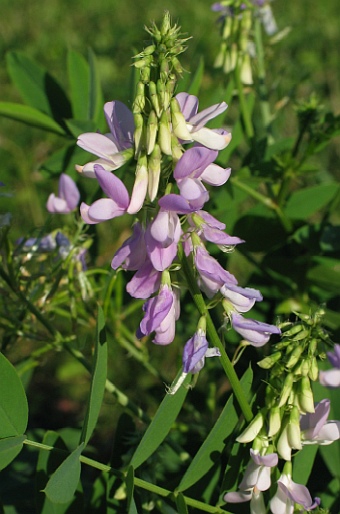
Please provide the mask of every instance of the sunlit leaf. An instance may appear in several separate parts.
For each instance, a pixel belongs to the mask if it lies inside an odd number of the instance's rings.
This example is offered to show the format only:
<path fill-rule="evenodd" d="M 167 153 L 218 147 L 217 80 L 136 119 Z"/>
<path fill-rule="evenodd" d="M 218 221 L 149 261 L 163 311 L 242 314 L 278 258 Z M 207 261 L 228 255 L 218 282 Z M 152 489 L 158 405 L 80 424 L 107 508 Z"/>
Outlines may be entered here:
<path fill-rule="evenodd" d="M 11 119 L 22 122 L 40 129 L 42 129 L 59 135 L 66 136 L 65 130 L 55 121 L 50 117 L 39 110 L 35 108 L 30 106 L 7 102 L 0 102 L 0 115 L 4 116 Z"/>
<path fill-rule="evenodd" d="M 176 497 L 176 506 L 178 510 L 178 514 L 188 514 L 188 510 L 184 497 L 182 493 L 178 493 L 178 494 Z"/>
<path fill-rule="evenodd" d="M 88 118 L 89 110 L 89 102 L 88 104 L 90 86 L 89 81 L 89 67 L 87 62 L 81 54 L 73 50 L 69 50 L 67 57 L 67 68 L 71 94 L 71 99 L 73 118 L 86 120 Z"/>
<path fill-rule="evenodd" d="M 17 436 L 0 439 L 0 470 L 4 469 L 5 467 L 9 465 L 20 452 L 23 446 L 23 442 L 27 437 L 24 435 Z"/>
<path fill-rule="evenodd" d="M 21 381 L 17 374 L 16 370 L 3 354 L 0 353 L 0 370 L 1 384 L 0 391 L 0 439 L 23 434 L 26 430 L 28 418 L 28 406 L 25 392 Z"/>
<path fill-rule="evenodd" d="M 285 214 L 289 217 L 295 219 L 305 219 L 321 209 L 327 206 L 338 191 L 338 186 L 334 183 L 328 183 L 326 184 L 322 184 L 301 189 L 293 193 L 288 200 L 285 209 Z"/>
<path fill-rule="evenodd" d="M 88 118 L 93 120 L 98 121 L 103 112 L 103 96 L 100 81 L 97 61 L 94 53 L 90 48 L 88 59 L 89 60 L 90 74 L 89 102 Z"/>
<path fill-rule="evenodd" d="M 203 57 L 201 57 L 195 72 L 193 76 L 187 92 L 192 95 L 193 95 L 197 96 L 200 90 L 204 72 L 204 61 Z"/>

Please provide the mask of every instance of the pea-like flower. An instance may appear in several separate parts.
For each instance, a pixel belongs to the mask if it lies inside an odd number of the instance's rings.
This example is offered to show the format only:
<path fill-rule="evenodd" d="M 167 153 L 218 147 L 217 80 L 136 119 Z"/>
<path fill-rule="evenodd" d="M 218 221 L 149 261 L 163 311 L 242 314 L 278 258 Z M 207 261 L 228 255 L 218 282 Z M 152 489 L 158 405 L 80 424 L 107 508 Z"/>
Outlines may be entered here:
<path fill-rule="evenodd" d="M 340 439 L 340 421 L 331 420 L 327 421 L 330 410 L 330 399 L 324 399 L 315 405 L 315 412 L 302 415 L 300 419 L 300 424 L 302 440 L 302 444 L 315 444 L 326 445 L 330 444 L 334 441 Z"/>
<path fill-rule="evenodd" d="M 334 348 L 334 352 L 327 352 L 327 356 L 329 361 L 334 368 L 326 371 L 320 371 L 319 376 L 319 380 L 322 385 L 327 387 L 334 388 L 340 387 L 340 345 L 335 343 Z"/>
<path fill-rule="evenodd" d="M 278 488 L 276 493 L 270 502 L 270 507 L 272 514 L 293 514 L 295 504 L 302 506 L 305 511 L 310 511 L 320 505 L 320 499 L 316 497 L 313 501 L 309 491 L 305 486 L 294 482 L 292 479 L 290 474 L 283 473 L 278 481 Z"/>
<path fill-rule="evenodd" d="M 132 112 L 120 101 L 107 102 L 104 106 L 104 112 L 110 131 L 110 133 L 104 135 L 99 133 L 85 133 L 79 136 L 77 143 L 81 148 L 99 157 L 98 160 L 85 164 L 85 166 L 76 166 L 77 170 L 89 177 L 95 178 L 95 165 L 98 164 L 108 171 L 117 169 L 123 165 L 129 157 L 132 157 L 132 151 L 134 127 L 134 121 Z"/>
<path fill-rule="evenodd" d="M 205 331 L 199 328 L 195 333 L 193 337 L 188 340 L 184 347 L 183 354 L 183 370 L 185 374 L 189 373 L 197 373 L 204 367 L 205 359 L 207 357 L 221 356 L 220 351 L 216 348 L 209 348 L 208 345 L 208 340 L 207 342 Z"/>
<path fill-rule="evenodd" d="M 252 288 L 243 288 L 239 286 L 231 284 L 224 284 L 220 290 L 221 294 L 231 303 L 238 312 L 248 312 L 252 308 L 256 301 L 262 301 L 263 298 L 261 293 L 259 291 Z"/>
<path fill-rule="evenodd" d="M 257 320 L 243 318 L 243 316 L 235 312 L 231 313 L 231 322 L 234 329 L 237 332 L 248 342 L 252 345 L 258 347 L 262 346 L 268 342 L 270 338 L 271 334 L 280 334 L 281 332 L 279 328 L 273 325 L 257 321 Z"/>
<path fill-rule="evenodd" d="M 80 199 L 80 194 L 77 186 L 73 179 L 66 174 L 62 173 L 59 178 L 59 182 L 58 197 L 53 193 L 49 196 L 46 207 L 49 212 L 53 213 L 66 214 L 76 209 Z"/>

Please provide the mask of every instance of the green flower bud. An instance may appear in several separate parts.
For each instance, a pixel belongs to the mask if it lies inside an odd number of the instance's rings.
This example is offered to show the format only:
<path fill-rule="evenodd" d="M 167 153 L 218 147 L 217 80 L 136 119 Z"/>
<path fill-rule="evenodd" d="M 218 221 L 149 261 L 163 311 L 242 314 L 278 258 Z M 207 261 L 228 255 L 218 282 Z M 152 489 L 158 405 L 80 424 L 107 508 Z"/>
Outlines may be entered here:
<path fill-rule="evenodd" d="M 315 413 L 314 404 L 314 400 L 313 393 L 311 387 L 309 378 L 303 376 L 299 382 L 298 399 L 299 404 L 301 408 L 304 413 Z"/>
<path fill-rule="evenodd" d="M 144 109 L 145 105 L 145 85 L 143 82 L 139 81 L 137 85 L 137 90 L 135 99 L 133 105 L 133 109 L 132 109 L 134 114 L 142 113 Z"/>
<path fill-rule="evenodd" d="M 266 357 L 257 363 L 257 365 L 264 369 L 270 369 L 275 363 L 281 359 L 282 352 L 276 352 Z"/>
<path fill-rule="evenodd" d="M 277 434 L 279 431 L 281 427 L 281 412 L 279 407 L 272 407 L 269 412 L 269 423 L 268 436 L 271 437 Z"/>
<path fill-rule="evenodd" d="M 236 439 L 237 442 L 244 443 L 248 443 L 254 440 L 259 433 L 262 428 L 264 423 L 264 419 L 263 414 L 262 412 L 259 412 L 253 419 L 247 427 Z"/>
<path fill-rule="evenodd" d="M 144 138 L 145 140 L 144 120 L 142 114 L 134 114 L 135 129 L 134 134 L 135 157 L 135 158 L 139 158 L 138 157 L 145 144 Z"/>
<path fill-rule="evenodd" d="M 171 136 L 170 123 L 168 117 L 168 112 L 164 111 L 161 116 L 159 124 L 158 137 L 158 142 L 162 152 L 166 155 L 172 155 L 171 144 Z"/>
<path fill-rule="evenodd" d="M 151 102 L 154 110 L 158 118 L 159 117 L 160 117 L 161 110 L 157 93 L 156 85 L 154 82 L 150 81 L 149 86 L 149 93 Z"/>
<path fill-rule="evenodd" d="M 291 372 L 286 376 L 281 393 L 279 402 L 278 407 L 281 407 L 286 404 L 292 390 L 292 388 L 294 380 L 294 376 Z"/>
<path fill-rule="evenodd" d="M 288 424 L 287 419 L 286 419 L 282 430 L 277 443 L 277 450 L 279 454 L 283 459 L 287 461 L 291 461 L 291 451 L 292 449 L 289 443 L 288 436 Z"/>
<path fill-rule="evenodd" d="M 149 156 L 152 152 L 154 148 L 156 140 L 158 128 L 158 119 L 154 110 L 151 110 L 151 111 L 148 118 L 146 130 L 146 151 Z"/>
<path fill-rule="evenodd" d="M 159 183 L 161 168 L 161 151 L 159 145 L 155 144 L 152 152 L 149 158 L 148 163 L 148 194 L 151 201 L 154 201 L 157 195 L 158 191 Z"/>
<path fill-rule="evenodd" d="M 291 448 L 298 449 L 302 449 L 301 439 L 300 420 L 300 413 L 298 407 L 294 406 L 291 411 L 287 428 L 288 441 Z"/>
<path fill-rule="evenodd" d="M 299 322 L 295 324 L 289 329 L 283 332 L 283 336 L 288 337 L 294 336 L 295 335 L 302 331 L 304 328 L 304 327 L 303 323 Z"/>
<path fill-rule="evenodd" d="M 138 69 L 144 68 L 146 67 L 150 67 L 150 66 L 153 61 L 153 57 L 150 55 L 148 55 L 143 58 L 136 61 L 132 64 Z"/>
<path fill-rule="evenodd" d="M 156 46 L 154 45 L 150 45 L 148 46 L 143 50 L 143 54 L 146 56 L 153 54 L 156 48 Z"/>
<path fill-rule="evenodd" d="M 149 67 L 145 67 L 147 68 L 142 68 L 140 71 L 140 79 L 144 84 L 148 84 L 150 80 L 151 68 Z"/>
<path fill-rule="evenodd" d="M 171 62 L 172 65 L 174 70 L 177 75 L 177 76 L 181 76 L 183 72 L 183 69 L 181 64 L 178 58 L 176 57 L 172 57 Z"/>
<path fill-rule="evenodd" d="M 166 105 L 166 92 L 165 83 L 158 79 L 156 86 L 158 97 L 160 107 L 162 110 L 166 110 L 168 108 L 169 104 L 169 101 Z"/>
<path fill-rule="evenodd" d="M 160 80 L 162 80 L 165 84 L 168 80 L 170 71 L 168 62 L 165 58 L 160 64 Z"/>
<path fill-rule="evenodd" d="M 300 357 L 304 350 L 302 346 L 297 346 L 289 355 L 289 356 L 288 360 L 285 365 L 288 369 L 293 367 L 298 361 Z"/>
<path fill-rule="evenodd" d="M 173 161 L 175 163 L 182 157 L 183 153 L 183 149 L 179 142 L 177 138 L 173 133 L 171 136 L 171 145 Z"/>
<path fill-rule="evenodd" d="M 310 364 L 309 372 L 308 375 L 310 379 L 310 380 L 315 381 L 318 379 L 319 372 L 318 365 L 316 357 L 312 357 Z"/>
<path fill-rule="evenodd" d="M 187 141 L 191 139 L 191 136 L 189 131 L 184 117 L 180 109 L 178 102 L 176 98 L 172 98 L 170 105 L 172 126 L 174 134 L 179 138 Z"/>

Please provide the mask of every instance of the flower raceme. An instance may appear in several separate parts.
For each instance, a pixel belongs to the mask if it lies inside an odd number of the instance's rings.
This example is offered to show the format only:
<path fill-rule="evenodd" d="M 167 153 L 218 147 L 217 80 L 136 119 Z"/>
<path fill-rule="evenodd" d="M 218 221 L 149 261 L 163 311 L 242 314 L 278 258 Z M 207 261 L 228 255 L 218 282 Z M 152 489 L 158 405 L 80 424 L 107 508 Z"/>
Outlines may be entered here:
<path fill-rule="evenodd" d="M 334 352 L 327 352 L 327 356 L 330 363 L 333 367 L 332 369 L 324 371 L 320 371 L 319 376 L 319 380 L 322 385 L 331 388 L 335 388 L 340 387 L 340 345 L 335 343 L 334 348 Z"/>

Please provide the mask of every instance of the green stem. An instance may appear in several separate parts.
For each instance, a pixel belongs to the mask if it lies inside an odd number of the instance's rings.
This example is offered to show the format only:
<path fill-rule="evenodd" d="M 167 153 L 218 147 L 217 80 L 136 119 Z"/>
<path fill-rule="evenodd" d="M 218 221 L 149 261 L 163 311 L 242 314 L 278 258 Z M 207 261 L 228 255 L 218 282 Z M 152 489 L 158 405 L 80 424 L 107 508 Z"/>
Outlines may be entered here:
<path fill-rule="evenodd" d="M 211 345 L 219 348 L 221 355 L 220 361 L 232 388 L 234 394 L 238 402 L 245 419 L 248 423 L 252 419 L 253 415 L 250 407 L 248 403 L 241 385 L 234 368 L 229 358 L 219 337 L 216 329 L 206 305 L 203 297 L 199 289 L 191 268 L 181 246 L 179 244 L 179 255 L 183 271 L 186 277 L 189 289 L 195 304 L 200 314 L 201 315 L 206 317 L 207 331 Z"/>
<path fill-rule="evenodd" d="M 239 63 L 237 63 L 235 69 L 235 75 L 238 94 L 240 105 L 241 112 L 245 130 L 247 137 L 251 142 L 254 136 L 254 131 L 252 121 L 249 112 L 244 92 L 244 88 L 241 80 L 240 69 Z"/>
<path fill-rule="evenodd" d="M 157 494 L 158 496 L 170 498 L 174 501 L 177 495 L 176 492 L 171 491 L 135 477 L 134 480 L 134 485 L 148 491 Z M 93 459 L 81 455 L 79 459 L 82 463 L 104 472 L 108 472 L 124 480 L 126 477 L 126 473 L 115 469 L 107 465 L 101 463 Z M 228 512 L 216 506 L 212 506 L 186 496 L 184 496 L 185 503 L 202 511 L 213 514 L 228 514 Z M 67 451 L 48 445 L 27 439 L 25 439 L 24 444 L 34 447 L 40 450 L 48 451 L 52 451 L 56 453 L 67 455 L 69 454 Z"/>

